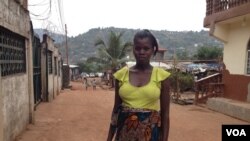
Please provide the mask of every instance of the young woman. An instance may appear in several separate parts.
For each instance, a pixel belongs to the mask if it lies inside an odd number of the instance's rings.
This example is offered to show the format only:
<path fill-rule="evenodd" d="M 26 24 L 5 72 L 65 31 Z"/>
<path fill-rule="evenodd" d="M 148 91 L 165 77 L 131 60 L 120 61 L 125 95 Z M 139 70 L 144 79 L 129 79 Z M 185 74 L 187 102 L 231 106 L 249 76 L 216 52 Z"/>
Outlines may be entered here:
<path fill-rule="evenodd" d="M 169 125 L 169 105 L 170 101 L 169 90 L 169 82 L 167 78 L 169 77 L 170 73 L 162 69 L 150 66 L 150 58 L 155 55 L 158 49 L 157 39 L 153 36 L 149 30 L 141 30 L 135 34 L 134 39 L 134 43 L 133 52 L 136 60 L 136 64 L 129 68 L 125 67 L 116 72 L 114 76 L 116 80 L 115 91 L 115 99 L 111 122 L 108 136 L 107 141 L 112 141 L 115 134 L 115 141 L 168 141 Z"/>

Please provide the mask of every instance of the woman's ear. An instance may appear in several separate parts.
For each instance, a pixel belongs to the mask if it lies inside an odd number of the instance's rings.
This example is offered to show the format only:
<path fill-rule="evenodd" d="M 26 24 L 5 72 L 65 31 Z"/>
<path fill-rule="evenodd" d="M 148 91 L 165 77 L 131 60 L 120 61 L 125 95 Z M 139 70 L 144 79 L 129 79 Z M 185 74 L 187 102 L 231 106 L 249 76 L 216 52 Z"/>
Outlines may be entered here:
<path fill-rule="evenodd" d="M 150 59 L 154 59 L 155 55 L 153 53 L 150 58 Z"/>

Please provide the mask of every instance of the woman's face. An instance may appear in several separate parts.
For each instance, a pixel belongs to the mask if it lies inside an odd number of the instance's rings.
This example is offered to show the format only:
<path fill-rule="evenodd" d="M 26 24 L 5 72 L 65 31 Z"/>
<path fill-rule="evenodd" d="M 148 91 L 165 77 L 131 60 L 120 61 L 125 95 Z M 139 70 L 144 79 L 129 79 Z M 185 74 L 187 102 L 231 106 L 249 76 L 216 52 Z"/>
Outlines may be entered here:
<path fill-rule="evenodd" d="M 144 64 L 150 63 L 149 62 L 151 57 L 154 51 L 152 45 L 151 40 L 148 38 L 139 38 L 135 40 L 133 49 L 134 55 L 136 59 L 137 63 Z"/>

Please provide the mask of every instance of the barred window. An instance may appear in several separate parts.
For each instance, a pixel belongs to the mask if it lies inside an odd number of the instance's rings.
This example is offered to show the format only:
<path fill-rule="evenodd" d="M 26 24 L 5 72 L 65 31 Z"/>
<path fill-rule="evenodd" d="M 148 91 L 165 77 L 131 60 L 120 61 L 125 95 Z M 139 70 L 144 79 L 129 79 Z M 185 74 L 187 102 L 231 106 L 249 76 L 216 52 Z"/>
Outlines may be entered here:
<path fill-rule="evenodd" d="M 57 75 L 57 60 L 55 56 L 54 59 L 54 67 L 55 69 L 54 74 Z"/>
<path fill-rule="evenodd" d="M 25 73 L 26 71 L 26 61 L 25 42 L 25 38 L 5 28 L 0 26 L 0 58 L 1 72 L 1 76 L 6 76 L 15 74 L 20 73 Z"/>
<path fill-rule="evenodd" d="M 61 66 L 61 62 L 59 60 L 58 62 L 58 74 L 60 77 Z"/>
<path fill-rule="evenodd" d="M 248 44 L 247 55 L 247 74 L 250 74 L 250 40 Z"/>
<path fill-rule="evenodd" d="M 48 63 L 48 70 L 49 74 L 52 74 L 53 70 L 52 69 L 52 52 L 50 51 L 48 51 L 48 61 L 47 59 Z"/>

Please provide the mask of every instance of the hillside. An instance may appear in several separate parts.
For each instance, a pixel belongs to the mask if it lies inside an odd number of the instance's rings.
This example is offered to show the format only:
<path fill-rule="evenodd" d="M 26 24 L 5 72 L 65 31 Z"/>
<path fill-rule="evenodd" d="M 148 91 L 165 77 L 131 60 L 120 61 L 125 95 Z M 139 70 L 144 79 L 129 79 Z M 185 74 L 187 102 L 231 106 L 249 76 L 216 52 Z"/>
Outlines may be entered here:
<path fill-rule="evenodd" d="M 222 43 L 209 36 L 208 31 L 203 30 L 198 32 L 196 31 L 184 31 L 180 32 L 174 31 L 168 31 L 164 30 L 160 31 L 152 30 L 152 32 L 155 36 L 159 42 L 160 46 L 167 49 L 166 59 L 170 59 L 173 55 L 174 51 L 179 52 L 187 52 L 188 55 L 191 56 L 195 53 L 198 47 L 203 46 L 212 46 L 223 47 Z M 79 35 L 75 37 L 68 37 L 69 57 L 71 63 L 76 63 L 82 60 L 84 60 L 91 56 L 97 55 L 96 54 L 97 47 L 94 46 L 96 39 L 100 38 L 105 39 L 108 37 L 109 31 L 120 32 L 124 32 L 123 41 L 132 41 L 133 36 L 137 30 L 132 29 L 120 28 L 115 28 L 111 27 L 109 28 L 97 28 L 91 29 L 87 32 Z M 59 49 L 64 58 L 65 55 L 65 45 L 60 44 Z M 62 42 L 62 35 L 58 36 L 53 35 L 56 42 Z M 57 40 L 60 39 L 60 41 Z"/>

